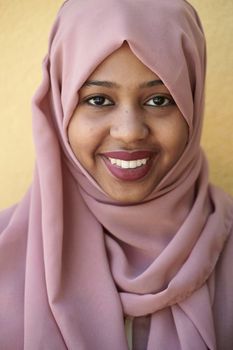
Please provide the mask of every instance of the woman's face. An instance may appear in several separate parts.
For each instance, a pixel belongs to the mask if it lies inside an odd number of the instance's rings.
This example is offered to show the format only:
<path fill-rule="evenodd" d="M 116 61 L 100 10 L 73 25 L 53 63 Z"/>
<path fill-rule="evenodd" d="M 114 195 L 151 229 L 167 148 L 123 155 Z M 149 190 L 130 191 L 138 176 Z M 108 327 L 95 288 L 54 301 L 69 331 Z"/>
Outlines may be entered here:
<path fill-rule="evenodd" d="M 68 136 L 71 147 L 76 157 L 82 165 L 108 195 L 112 198 L 123 203 L 136 203 L 141 201 L 151 193 L 155 187 L 168 172 L 180 157 L 186 145 L 188 138 L 188 127 L 186 122 L 165 85 L 161 82 L 160 78 L 147 67 L 132 53 L 127 44 L 123 46 L 105 59 L 88 79 L 79 92 L 79 102 L 68 126 Z"/>

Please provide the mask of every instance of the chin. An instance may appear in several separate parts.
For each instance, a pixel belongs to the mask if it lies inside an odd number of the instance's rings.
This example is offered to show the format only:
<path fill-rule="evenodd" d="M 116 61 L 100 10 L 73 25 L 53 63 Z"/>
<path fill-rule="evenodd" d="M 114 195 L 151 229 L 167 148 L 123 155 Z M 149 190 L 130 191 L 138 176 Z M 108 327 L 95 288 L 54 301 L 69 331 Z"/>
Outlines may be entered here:
<path fill-rule="evenodd" d="M 123 189 L 125 190 L 117 191 L 105 191 L 112 199 L 120 203 L 125 204 L 134 204 L 142 202 L 151 192 L 152 191 L 144 192 L 143 190 L 143 193 L 137 191 L 133 191 L 129 189 Z"/>

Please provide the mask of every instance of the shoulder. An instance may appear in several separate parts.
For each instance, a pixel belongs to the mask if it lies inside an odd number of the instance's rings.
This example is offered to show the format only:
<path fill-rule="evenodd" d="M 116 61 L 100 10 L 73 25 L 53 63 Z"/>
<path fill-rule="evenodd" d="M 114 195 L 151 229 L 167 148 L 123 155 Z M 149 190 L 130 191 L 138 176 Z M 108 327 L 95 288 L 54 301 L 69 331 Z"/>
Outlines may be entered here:
<path fill-rule="evenodd" d="M 222 237 L 227 237 L 225 241 L 224 245 L 214 270 L 215 280 L 215 289 L 217 294 L 220 289 L 222 293 L 224 289 L 227 294 L 228 294 L 230 290 L 233 291 L 233 278 L 228 278 L 233 275 L 233 243 L 233 198 L 228 194 L 219 188 L 215 186 L 211 186 L 211 194 L 218 208 L 217 216 L 222 228 Z M 232 287 L 232 289 L 227 289 L 226 286 Z M 222 280 L 224 283 L 220 283 Z"/>
<path fill-rule="evenodd" d="M 13 206 L 8 208 L 1 211 L 0 212 L 0 233 L 6 228 L 15 210 L 17 206 L 18 205 L 13 205 Z"/>
<path fill-rule="evenodd" d="M 16 231 L 23 231 L 27 230 L 28 223 L 29 219 L 29 214 L 31 199 L 31 190 L 29 187 L 29 189 L 24 196 L 20 202 L 15 204 L 10 207 L 0 211 L 0 234 L 7 230 L 10 231 L 14 231 L 13 228 L 18 230 Z"/>
<path fill-rule="evenodd" d="M 214 318 L 215 324 L 218 349 L 225 350 L 229 350 L 233 349 L 233 284 L 233 216 L 232 219 L 232 223 L 230 233 L 226 242 L 215 269 L 214 277 L 215 283 L 215 288 L 213 308 Z"/>
<path fill-rule="evenodd" d="M 233 305 L 233 226 L 232 226 L 227 240 L 225 244 L 222 252 L 215 268 L 215 279 L 216 287 L 215 285 L 216 293 L 214 294 L 222 292 L 221 293 L 222 298 L 223 296 L 223 292 L 226 297 L 231 296 L 232 307 Z M 232 219 L 232 225 L 233 223 L 233 217 Z M 232 309 L 232 314 L 233 312 L 233 307 Z"/>
<path fill-rule="evenodd" d="M 219 216 L 218 220 L 222 222 L 222 227 L 225 227 L 225 234 L 222 232 L 227 238 L 224 244 L 223 248 L 216 265 L 214 270 L 215 288 L 215 292 L 216 298 L 220 293 L 223 298 L 223 292 L 226 297 L 231 296 L 231 301 L 233 304 L 233 198 L 228 194 L 224 192 L 220 189 L 212 186 L 212 195 L 215 190 L 216 202 L 218 198 L 218 204 L 220 208 L 219 212 Z M 233 308 L 232 311 L 233 314 Z"/>

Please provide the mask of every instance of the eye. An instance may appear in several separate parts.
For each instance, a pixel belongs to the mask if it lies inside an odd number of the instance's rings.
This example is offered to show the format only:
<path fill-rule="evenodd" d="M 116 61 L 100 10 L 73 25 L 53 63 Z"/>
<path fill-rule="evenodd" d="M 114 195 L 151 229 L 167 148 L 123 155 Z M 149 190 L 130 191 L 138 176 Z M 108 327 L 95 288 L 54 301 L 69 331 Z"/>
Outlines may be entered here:
<path fill-rule="evenodd" d="M 145 105 L 155 107 L 164 107 L 169 105 L 173 105 L 175 104 L 174 100 L 170 97 L 168 97 L 161 95 L 157 95 L 153 97 L 146 101 Z"/>
<path fill-rule="evenodd" d="M 104 96 L 98 95 L 97 95 L 86 99 L 85 102 L 86 103 L 90 105 L 96 106 L 98 107 L 105 106 L 109 106 L 113 105 L 113 102 L 109 99 Z"/>

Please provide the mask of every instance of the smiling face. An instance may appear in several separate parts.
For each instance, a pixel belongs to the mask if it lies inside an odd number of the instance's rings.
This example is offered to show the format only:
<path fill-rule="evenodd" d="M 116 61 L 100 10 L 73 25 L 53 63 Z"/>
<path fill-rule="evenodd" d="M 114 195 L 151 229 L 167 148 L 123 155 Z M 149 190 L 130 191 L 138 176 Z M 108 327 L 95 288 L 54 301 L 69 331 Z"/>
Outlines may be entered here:
<path fill-rule="evenodd" d="M 122 203 L 137 203 L 146 198 L 177 161 L 183 152 L 188 139 L 188 127 L 186 122 L 168 90 L 157 75 L 147 67 L 133 54 L 128 45 L 124 44 L 121 48 L 110 55 L 100 64 L 79 91 L 79 102 L 68 126 L 68 137 L 70 145 L 76 157 L 82 165 L 108 195 L 112 198 Z"/>

